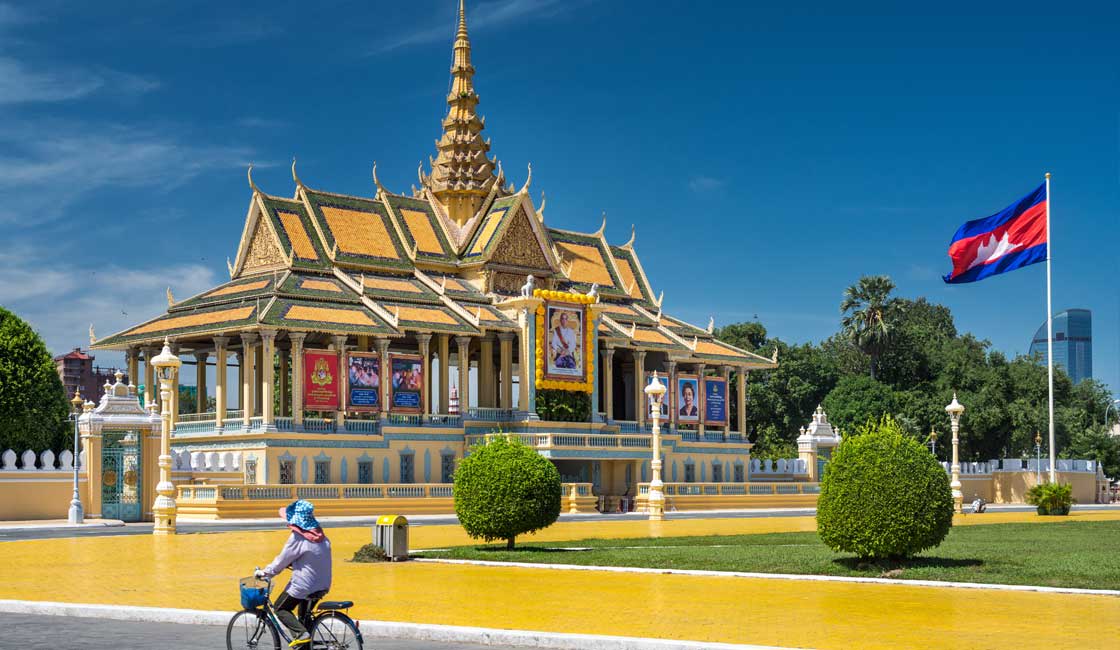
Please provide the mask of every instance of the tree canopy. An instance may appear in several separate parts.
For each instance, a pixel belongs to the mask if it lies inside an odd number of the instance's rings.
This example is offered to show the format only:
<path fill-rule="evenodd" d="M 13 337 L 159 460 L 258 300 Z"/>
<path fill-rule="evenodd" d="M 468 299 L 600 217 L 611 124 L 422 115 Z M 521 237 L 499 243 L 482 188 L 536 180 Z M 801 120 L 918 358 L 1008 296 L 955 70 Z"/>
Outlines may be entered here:
<path fill-rule="evenodd" d="M 962 460 L 980 461 L 1001 458 L 1034 458 L 1034 436 L 1040 432 L 1044 440 L 1042 454 L 1047 454 L 1047 370 L 1036 359 L 1025 356 L 1012 358 L 992 349 L 989 342 L 958 331 L 950 309 L 922 298 L 890 297 L 894 284 L 883 276 L 850 287 L 841 305 L 848 308 L 834 335 L 817 344 L 794 345 L 771 337 L 761 322 L 730 324 L 715 331 L 719 339 L 768 357 L 777 349 L 780 366 L 774 370 L 750 372 L 747 385 L 747 429 L 756 445 L 753 453 L 759 458 L 793 457 L 799 428 L 807 424 L 816 405 L 823 404 L 831 420 L 847 432 L 889 413 L 907 435 L 925 442 L 932 428 L 938 435 L 937 455 L 944 460 L 950 455 L 948 419 L 944 410 L 955 392 L 966 408 L 960 432 Z M 1109 438 L 1104 430 L 1104 414 L 1112 396 L 1101 383 L 1088 379 L 1074 386 L 1062 368 L 1055 367 L 1055 420 L 1058 455 L 1101 460 L 1108 476 L 1120 476 L 1120 439 Z M 853 334 L 854 328 L 873 322 L 878 332 L 874 345 L 868 335 Z M 881 316 L 854 316 L 877 305 Z"/>
<path fill-rule="evenodd" d="M 38 451 L 49 449 L 56 451 L 73 447 L 67 418 L 70 406 L 53 360 L 40 336 L 24 320 L 0 306 L 0 450 L 11 448 L 18 452 L 27 449 Z"/>

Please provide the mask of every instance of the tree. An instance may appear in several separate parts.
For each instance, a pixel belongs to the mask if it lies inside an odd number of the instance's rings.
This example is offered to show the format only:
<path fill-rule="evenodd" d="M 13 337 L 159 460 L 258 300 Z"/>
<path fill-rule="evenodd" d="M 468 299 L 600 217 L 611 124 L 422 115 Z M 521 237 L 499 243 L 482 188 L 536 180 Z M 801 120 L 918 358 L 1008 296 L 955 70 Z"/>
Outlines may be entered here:
<path fill-rule="evenodd" d="M 860 558 L 900 559 L 937 546 L 947 535 L 952 523 L 953 501 L 947 473 L 922 444 L 905 435 L 894 420 L 887 415 L 880 422 L 865 424 L 856 435 L 845 438 L 825 468 L 817 510 L 817 529 L 822 541 L 833 550 L 854 553 Z"/>
<path fill-rule="evenodd" d="M 768 342 L 767 331 L 763 324 L 757 321 L 730 324 L 720 328 L 716 328 L 713 334 L 717 339 L 744 350 L 751 352 L 756 351 Z"/>
<path fill-rule="evenodd" d="M 843 377 L 823 400 L 822 406 L 827 413 L 832 424 L 840 427 L 842 431 L 854 433 L 859 426 L 871 421 L 877 421 L 885 415 L 891 414 L 894 400 L 891 389 L 886 385 L 864 375 Z"/>
<path fill-rule="evenodd" d="M 10 448 L 19 451 L 29 449 L 40 451 L 47 449 L 58 450 L 72 448 L 72 439 L 67 418 L 70 406 L 55 365 L 41 338 L 27 323 L 8 310 L 0 306 L 0 449 Z"/>
<path fill-rule="evenodd" d="M 892 280 L 887 276 L 862 276 L 858 283 L 847 288 L 840 309 L 843 315 L 842 320 L 843 329 L 855 345 L 870 358 L 870 377 L 875 380 L 879 357 L 889 344 L 894 328 L 894 321 L 901 307 L 889 297 L 895 286 Z"/>
<path fill-rule="evenodd" d="M 455 471 L 453 488 L 455 512 L 468 535 L 488 541 L 506 539 L 508 550 L 513 550 L 516 536 L 548 527 L 559 518 L 562 495 L 561 478 L 554 464 L 517 440 L 498 435 L 483 445 L 474 446 Z"/>

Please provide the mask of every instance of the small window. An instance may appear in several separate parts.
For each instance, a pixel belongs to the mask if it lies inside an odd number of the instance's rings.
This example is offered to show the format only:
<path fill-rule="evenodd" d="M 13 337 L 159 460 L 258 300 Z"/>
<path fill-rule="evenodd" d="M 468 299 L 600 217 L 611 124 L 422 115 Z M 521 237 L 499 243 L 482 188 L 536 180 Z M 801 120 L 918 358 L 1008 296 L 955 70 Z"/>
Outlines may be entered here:
<path fill-rule="evenodd" d="M 359 461 L 358 466 L 358 484 L 373 484 L 373 461 Z"/>
<path fill-rule="evenodd" d="M 256 474 L 257 476 L 257 461 L 254 459 L 246 459 L 244 467 L 244 481 L 246 485 L 252 485 L 257 483 Z"/>
<path fill-rule="evenodd" d="M 744 465 L 734 465 L 734 482 L 741 483 L 745 481 Z"/>
<path fill-rule="evenodd" d="M 315 460 L 315 484 L 330 484 L 330 461 L 326 460 Z"/>
<path fill-rule="evenodd" d="M 452 455 L 445 454 L 441 456 L 441 483 L 453 483 L 453 478 L 455 466 L 455 457 Z"/>
<path fill-rule="evenodd" d="M 402 454 L 400 457 L 400 483 L 405 484 L 409 484 L 414 483 L 414 458 L 412 454 Z"/>
<path fill-rule="evenodd" d="M 718 483 L 723 482 L 722 465 L 715 461 L 712 465 L 712 482 Z"/>
<path fill-rule="evenodd" d="M 684 479 L 686 483 L 691 483 L 696 482 L 695 464 L 690 463 L 685 463 L 684 466 Z"/>
<path fill-rule="evenodd" d="M 280 460 L 280 484 L 294 484 L 294 460 Z"/>

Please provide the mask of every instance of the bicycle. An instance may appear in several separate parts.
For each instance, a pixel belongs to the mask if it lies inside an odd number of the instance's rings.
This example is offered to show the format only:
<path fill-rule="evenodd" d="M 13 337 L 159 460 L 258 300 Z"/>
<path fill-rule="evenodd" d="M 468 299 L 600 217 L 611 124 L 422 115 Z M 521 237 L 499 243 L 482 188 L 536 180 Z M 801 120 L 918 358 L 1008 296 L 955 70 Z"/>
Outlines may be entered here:
<path fill-rule="evenodd" d="M 226 637 L 228 650 L 281 650 L 281 638 L 286 644 L 292 641 L 287 629 L 278 619 L 271 599 L 272 579 L 252 576 L 240 580 L 241 598 L 243 609 L 235 614 L 228 624 Z M 314 650 L 363 650 L 363 640 L 358 623 L 349 617 L 347 612 L 353 605 L 353 601 L 324 601 L 316 599 L 299 608 L 299 620 L 309 632 L 311 640 L 305 647 Z"/>

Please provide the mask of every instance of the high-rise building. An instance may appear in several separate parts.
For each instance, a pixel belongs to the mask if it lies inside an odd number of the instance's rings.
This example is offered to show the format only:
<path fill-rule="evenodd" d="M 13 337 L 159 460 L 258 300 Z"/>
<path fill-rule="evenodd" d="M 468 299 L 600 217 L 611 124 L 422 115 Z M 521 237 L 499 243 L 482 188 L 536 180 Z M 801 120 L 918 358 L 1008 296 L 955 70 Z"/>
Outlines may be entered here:
<path fill-rule="evenodd" d="M 1053 316 L 1053 343 L 1054 363 L 1064 369 L 1075 384 L 1082 380 L 1093 376 L 1092 361 L 1092 322 L 1091 311 L 1086 309 L 1070 309 Z M 1044 366 L 1047 362 L 1047 327 L 1044 321 L 1034 335 L 1030 348 L 1030 354 L 1039 358 Z"/>
<path fill-rule="evenodd" d="M 96 402 L 100 399 L 104 384 L 114 382 L 116 369 L 98 367 L 93 365 L 94 357 L 78 348 L 74 348 L 71 352 L 53 358 L 68 399 L 73 397 L 75 390 L 80 388 L 81 395 L 84 399 Z M 126 384 L 130 379 L 126 376 L 125 380 Z"/>

